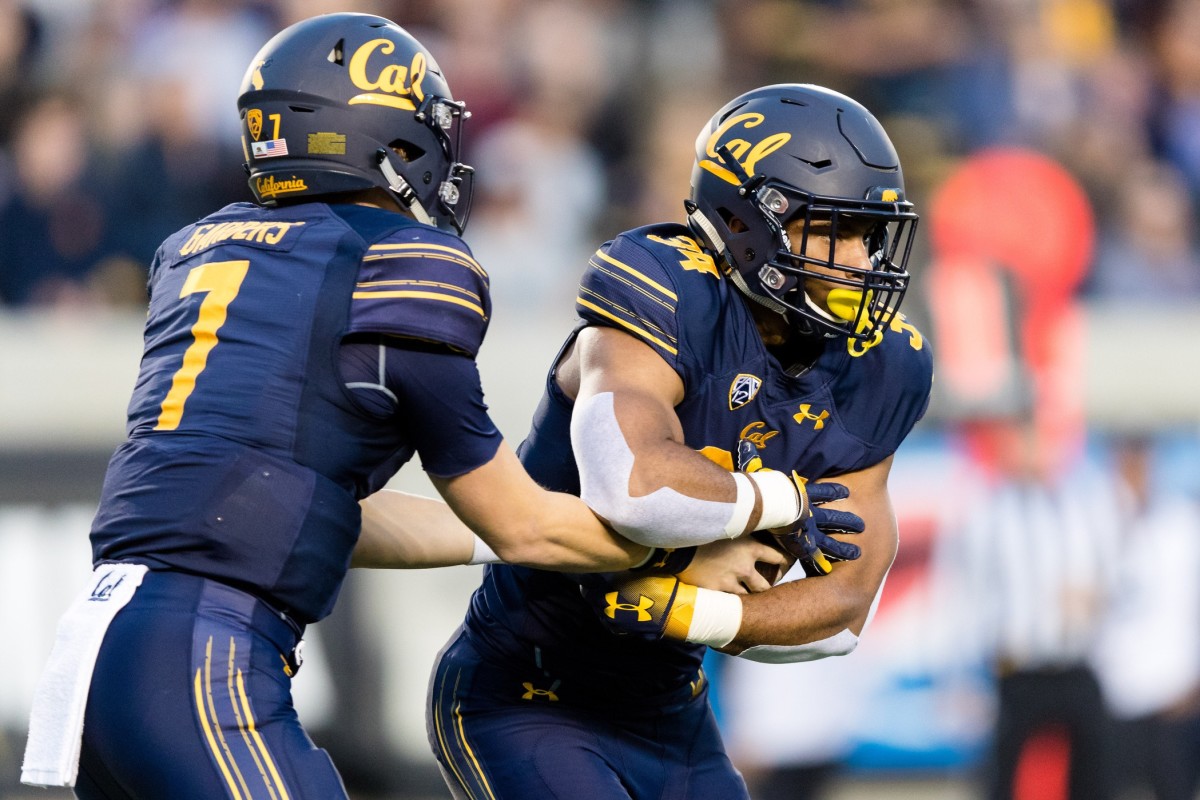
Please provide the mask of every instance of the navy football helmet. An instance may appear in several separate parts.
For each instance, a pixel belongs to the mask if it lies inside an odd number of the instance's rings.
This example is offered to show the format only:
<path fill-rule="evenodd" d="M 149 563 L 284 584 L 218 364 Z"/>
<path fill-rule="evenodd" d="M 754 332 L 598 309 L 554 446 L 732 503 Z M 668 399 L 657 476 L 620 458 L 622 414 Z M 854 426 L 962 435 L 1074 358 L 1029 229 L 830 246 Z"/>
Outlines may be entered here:
<path fill-rule="evenodd" d="M 815 85 L 783 84 L 762 87 L 735 98 L 713 117 L 697 139 L 690 200 L 686 203 L 690 229 L 722 259 L 729 277 L 749 299 L 781 314 L 800 332 L 868 339 L 889 322 L 901 303 L 909 278 L 906 268 L 918 216 L 904 196 L 903 176 L 897 153 L 878 120 L 860 104 L 846 96 Z M 870 261 L 869 268 L 836 263 L 836 248 L 824 258 L 806 256 L 809 223 L 820 223 L 836 243 L 839 230 L 862 231 Z M 813 277 L 839 285 L 830 292 L 827 311 L 806 293 L 805 279 Z M 806 221 L 804 239 L 794 249 L 785 228 L 798 218 Z M 811 270 L 813 266 L 836 270 L 835 276 Z"/>
<path fill-rule="evenodd" d="M 238 102 L 242 123 L 242 141 L 251 188 L 259 203 L 271 205 L 378 187 L 385 189 L 419 221 L 463 233 L 469 210 L 473 169 L 459 161 L 462 121 L 469 115 L 463 103 L 454 101 L 447 82 L 431 53 L 403 28 L 382 17 L 357 13 L 335 13 L 310 18 L 286 28 L 263 46 L 246 72 Z"/>

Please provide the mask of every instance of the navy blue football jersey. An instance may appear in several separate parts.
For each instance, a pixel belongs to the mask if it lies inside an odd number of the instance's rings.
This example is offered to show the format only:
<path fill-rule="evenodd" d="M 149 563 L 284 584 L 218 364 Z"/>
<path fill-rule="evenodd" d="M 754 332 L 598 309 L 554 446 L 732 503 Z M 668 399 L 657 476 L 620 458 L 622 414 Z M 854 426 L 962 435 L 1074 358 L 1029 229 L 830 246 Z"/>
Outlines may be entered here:
<path fill-rule="evenodd" d="M 740 438 L 754 440 L 765 467 L 798 472 L 813 480 L 872 467 L 893 453 L 926 409 L 932 382 L 932 354 L 922 334 L 899 314 L 875 339 L 863 342 L 831 337 L 812 367 L 798 376 L 789 376 L 763 343 L 745 300 L 683 226 L 670 224 L 635 229 L 604 245 L 592 258 L 581 283 L 576 307 L 583 324 L 616 327 L 652 347 L 680 376 L 687 391 L 677 410 L 687 444 L 730 470 Z M 537 688 L 552 689 L 558 700 L 602 708 L 619 702 L 632 708 L 667 703 L 697 690 L 702 647 L 667 641 L 652 642 L 609 633 L 581 600 L 577 582 L 559 573 L 493 564 L 472 599 L 466 621 L 467 633 L 493 667 L 502 664 Z M 579 494 L 579 481 L 569 434 L 572 402 L 559 391 L 552 370 L 531 431 L 519 450 L 524 464 L 538 482 L 550 488 Z"/>
<path fill-rule="evenodd" d="M 347 570 L 360 527 L 359 499 L 381 487 L 415 452 L 419 431 L 457 425 L 448 415 L 462 412 L 480 417 L 456 428 L 480 443 L 427 454 L 445 474 L 468 471 L 491 459 L 500 440 L 478 392 L 478 402 L 423 404 L 425 416 L 374 413 L 359 404 L 339 373 L 339 346 L 345 336 L 382 334 L 441 348 L 446 358 L 473 359 L 485 334 L 491 312 L 487 277 L 460 238 L 381 209 L 311 203 L 273 209 L 236 203 L 178 232 L 161 245 L 150 271 L 150 300 L 140 372 L 128 409 L 127 438 L 110 463 L 91 537 L 95 561 L 136 561 L 214 578 L 250 591 L 308 623 L 328 614 Z M 420 390 L 437 392 L 436 374 Z"/>

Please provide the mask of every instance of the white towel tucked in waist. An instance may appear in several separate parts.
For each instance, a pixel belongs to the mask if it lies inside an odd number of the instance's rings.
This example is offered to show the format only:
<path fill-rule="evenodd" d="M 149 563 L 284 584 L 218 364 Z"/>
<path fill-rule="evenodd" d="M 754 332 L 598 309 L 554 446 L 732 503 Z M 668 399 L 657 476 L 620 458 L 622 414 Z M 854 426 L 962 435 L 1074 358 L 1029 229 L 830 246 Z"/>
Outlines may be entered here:
<path fill-rule="evenodd" d="M 95 661 L 109 624 L 119 610 L 129 602 L 149 568 L 138 564 L 106 564 L 96 568 L 87 587 L 75 600 L 60 620 L 51 654 L 35 693 L 21 777 L 21 783 L 46 786 L 74 786 L 77 777 L 85 710 Z"/>

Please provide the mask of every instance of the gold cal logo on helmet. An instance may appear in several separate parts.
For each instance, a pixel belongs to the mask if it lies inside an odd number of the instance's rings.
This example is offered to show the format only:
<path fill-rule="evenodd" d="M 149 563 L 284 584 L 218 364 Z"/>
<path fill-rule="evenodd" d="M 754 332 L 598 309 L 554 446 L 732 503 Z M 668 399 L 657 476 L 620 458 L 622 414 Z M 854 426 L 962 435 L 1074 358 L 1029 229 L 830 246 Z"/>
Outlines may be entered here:
<path fill-rule="evenodd" d="M 395 52 L 395 43 L 381 38 L 369 41 L 357 49 L 349 61 L 348 74 L 352 83 L 365 92 L 351 97 L 347 104 L 370 104 L 383 105 L 405 110 L 415 110 L 417 103 L 425 98 L 421 84 L 427 72 L 427 62 L 424 54 L 420 52 L 415 53 L 408 68 L 391 62 L 377 71 L 374 78 L 368 76 L 368 62 L 376 51 L 385 55 Z"/>
<path fill-rule="evenodd" d="M 732 138 L 723 142 L 748 175 L 754 176 L 757 162 L 779 149 L 792 138 L 790 133 L 775 133 L 755 142 L 740 138 Z M 748 129 L 755 128 L 765 120 L 764 114 L 750 112 L 732 116 L 718 127 L 707 140 L 705 153 L 712 158 L 719 158 L 716 149 L 724 136 L 738 126 Z M 741 182 L 730 170 L 717 161 L 705 159 L 699 162 L 699 166 L 731 184 L 737 185 Z"/>

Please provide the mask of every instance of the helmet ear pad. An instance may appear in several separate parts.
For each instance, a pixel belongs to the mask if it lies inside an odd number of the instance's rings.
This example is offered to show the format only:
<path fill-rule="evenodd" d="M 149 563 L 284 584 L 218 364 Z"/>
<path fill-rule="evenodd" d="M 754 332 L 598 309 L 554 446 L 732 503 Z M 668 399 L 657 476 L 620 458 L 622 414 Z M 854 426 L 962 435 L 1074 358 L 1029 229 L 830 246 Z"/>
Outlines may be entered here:
<path fill-rule="evenodd" d="M 786 249 L 791 247 L 782 223 L 770 212 L 745 201 L 743 215 L 756 215 L 762 218 L 757 224 L 750 225 L 724 205 L 717 208 L 719 222 L 713 223 L 723 232 L 726 249 L 725 258 L 731 269 L 736 270 L 746 281 L 757 296 L 760 282 L 774 296 L 781 296 L 795 289 L 801 283 L 796 276 L 772 268 L 768 263 L 781 248 Z"/>

